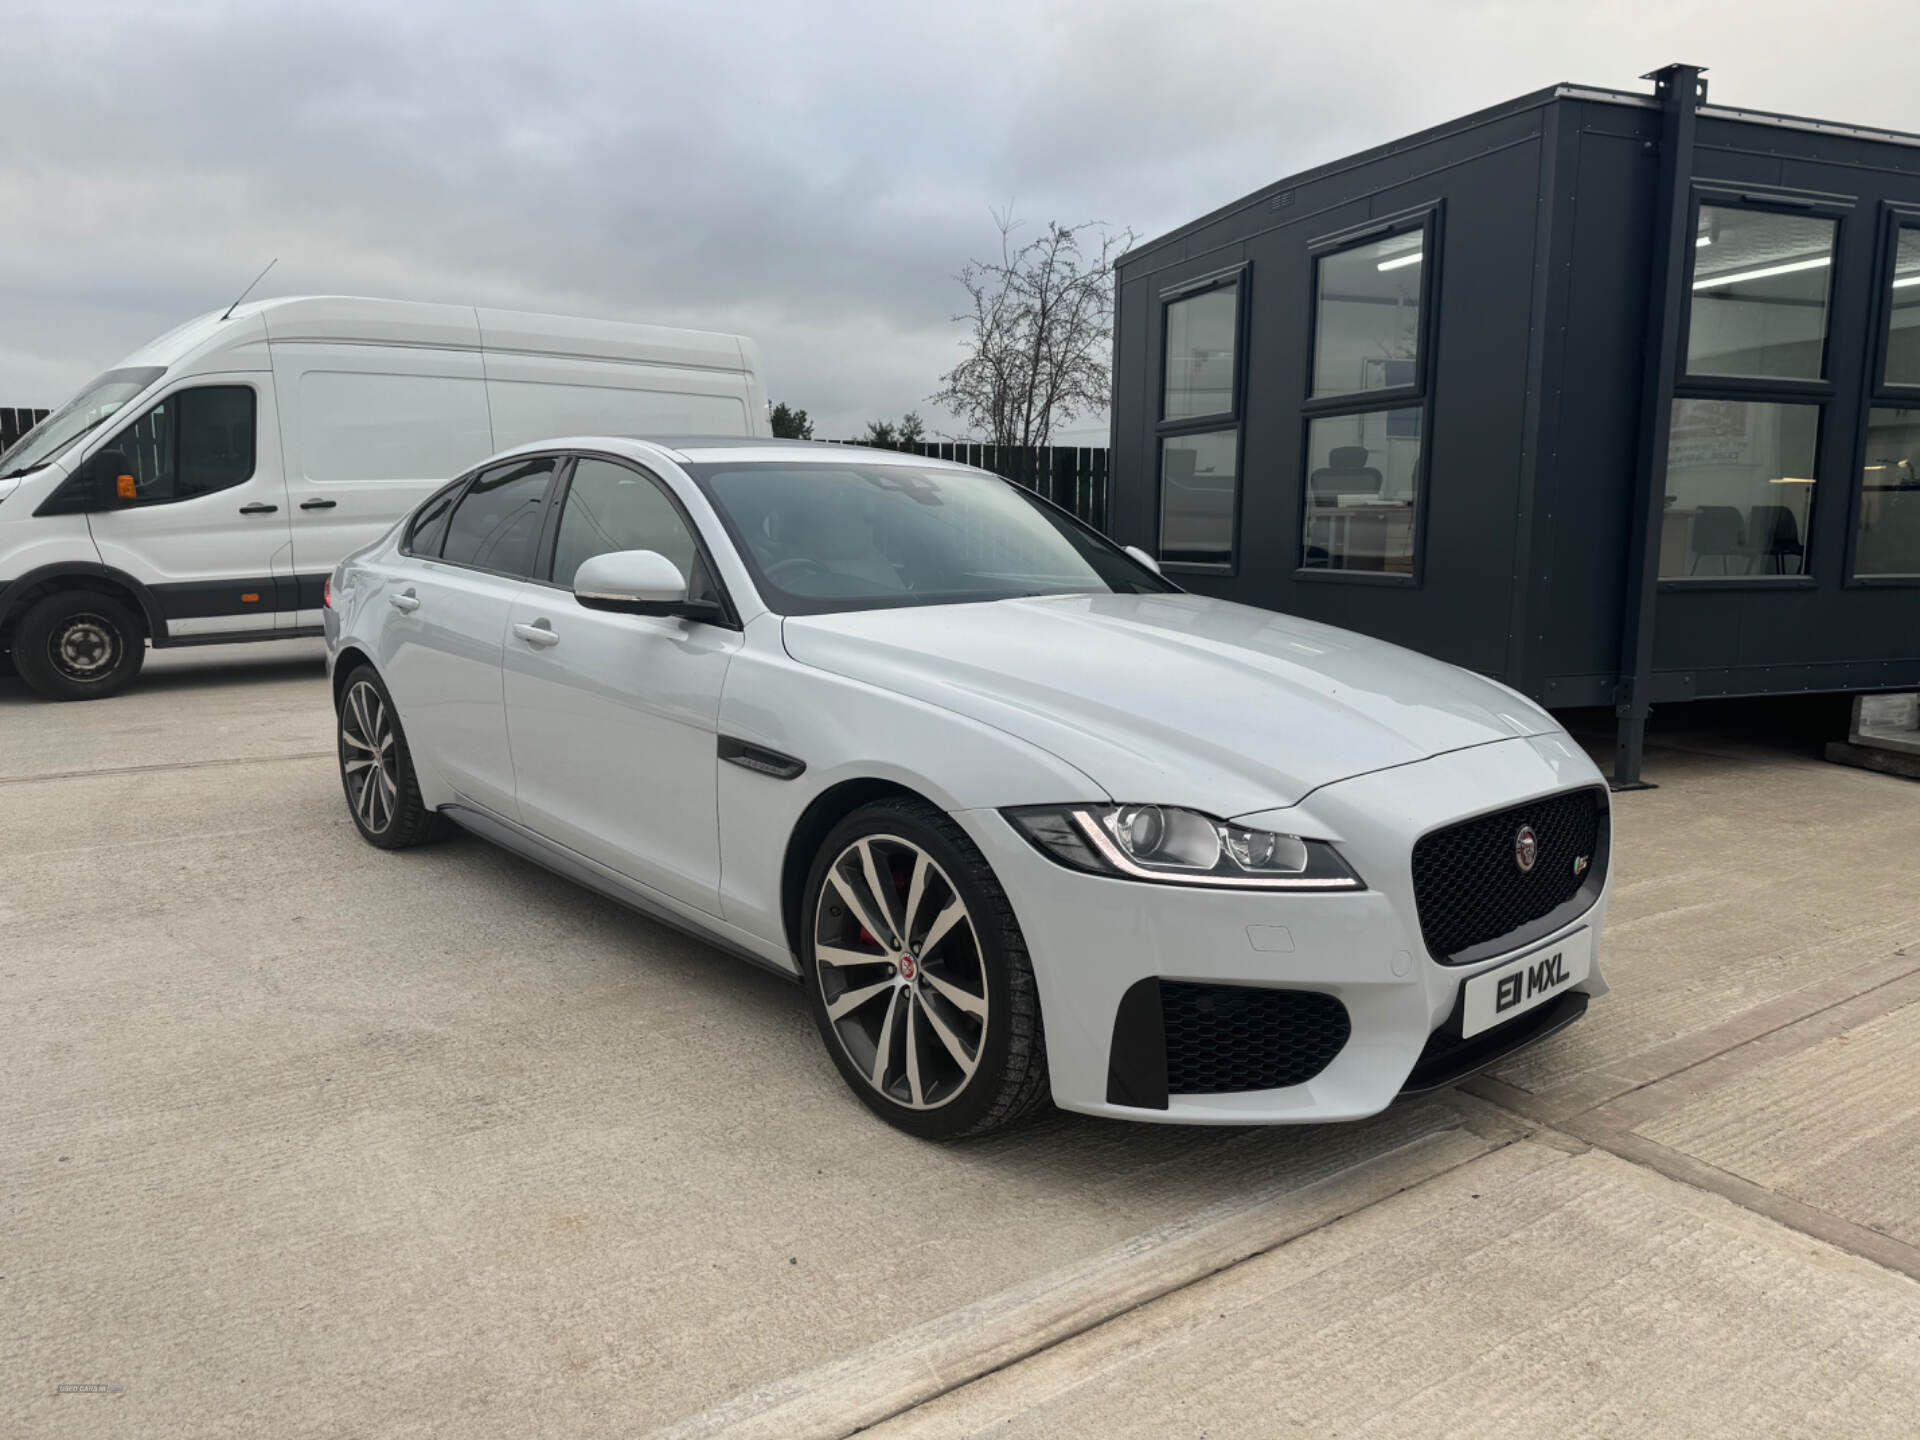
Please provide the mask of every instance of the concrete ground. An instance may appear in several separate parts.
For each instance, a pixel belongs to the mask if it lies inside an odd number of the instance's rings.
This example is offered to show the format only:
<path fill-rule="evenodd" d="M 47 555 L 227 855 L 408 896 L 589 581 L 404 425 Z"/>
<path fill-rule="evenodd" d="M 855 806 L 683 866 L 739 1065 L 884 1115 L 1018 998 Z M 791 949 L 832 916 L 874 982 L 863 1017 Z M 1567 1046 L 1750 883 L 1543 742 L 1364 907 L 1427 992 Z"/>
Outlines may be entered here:
<path fill-rule="evenodd" d="M 359 843 L 340 802 L 318 649 L 298 644 L 156 654 L 140 687 L 105 703 L 51 707 L 0 680 L 0 1435 L 395 1436 L 992 1434 L 1104 1436 L 1914 1434 L 1920 1374 L 1920 787 L 1773 748 L 1697 735 L 1648 755 L 1653 790 L 1616 797 L 1618 887 L 1603 952 L 1614 991 L 1578 1025 L 1488 1077 L 1352 1127 L 1194 1132 L 1058 1116 L 1006 1138 L 939 1149 L 890 1132 L 848 1096 L 791 988 L 470 839 L 394 856 Z"/>

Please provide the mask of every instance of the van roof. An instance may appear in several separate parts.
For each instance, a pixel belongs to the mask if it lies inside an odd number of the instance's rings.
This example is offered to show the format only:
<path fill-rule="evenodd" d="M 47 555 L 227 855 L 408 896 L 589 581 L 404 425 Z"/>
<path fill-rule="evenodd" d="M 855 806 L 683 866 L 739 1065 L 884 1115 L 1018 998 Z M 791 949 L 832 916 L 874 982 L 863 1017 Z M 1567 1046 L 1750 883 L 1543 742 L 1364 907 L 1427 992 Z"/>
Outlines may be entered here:
<path fill-rule="evenodd" d="M 471 306 L 351 296 L 294 296 L 255 301 L 198 317 L 150 343 L 123 363 L 172 365 L 191 356 L 203 358 L 264 340 L 282 343 L 339 343 L 356 341 L 437 348 L 455 348 L 659 364 L 734 372 L 758 369 L 758 351 L 751 340 L 730 334 L 603 319 L 540 314 Z"/>

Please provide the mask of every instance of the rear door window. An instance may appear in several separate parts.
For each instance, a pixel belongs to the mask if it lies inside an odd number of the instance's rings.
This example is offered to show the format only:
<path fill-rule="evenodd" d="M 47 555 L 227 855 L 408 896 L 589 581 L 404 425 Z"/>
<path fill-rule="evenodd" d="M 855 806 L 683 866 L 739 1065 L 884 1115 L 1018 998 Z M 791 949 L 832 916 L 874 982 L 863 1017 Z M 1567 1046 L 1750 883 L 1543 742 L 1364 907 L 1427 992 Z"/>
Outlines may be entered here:
<path fill-rule="evenodd" d="M 446 561 L 516 576 L 529 575 L 544 514 L 546 494 L 557 463 L 551 456 L 514 461 L 483 472 L 462 495 L 448 522 L 441 558 Z"/>

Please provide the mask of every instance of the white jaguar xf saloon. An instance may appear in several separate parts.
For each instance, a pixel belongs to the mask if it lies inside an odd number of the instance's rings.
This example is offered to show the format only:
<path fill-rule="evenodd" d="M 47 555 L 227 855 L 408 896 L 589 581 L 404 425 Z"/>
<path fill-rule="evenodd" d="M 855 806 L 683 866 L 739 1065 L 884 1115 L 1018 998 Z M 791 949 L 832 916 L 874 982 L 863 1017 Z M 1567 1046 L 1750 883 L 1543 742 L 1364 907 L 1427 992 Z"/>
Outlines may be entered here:
<path fill-rule="evenodd" d="M 1147 560 L 992 473 L 890 452 L 791 442 L 594 437 L 521 446 L 462 476 L 332 573 L 324 611 L 346 806 L 366 841 L 393 850 L 428 841 L 452 823 L 803 985 L 827 1051 L 855 1094 L 883 1118 L 916 1135 L 948 1139 L 1002 1127 L 1046 1105 L 1141 1121 L 1235 1124 L 1353 1119 L 1473 1072 L 1573 1022 L 1606 987 L 1596 961 L 1610 875 L 1608 791 L 1593 763 L 1547 713 L 1504 686 L 1415 653 L 1317 623 L 1181 592 Z"/>

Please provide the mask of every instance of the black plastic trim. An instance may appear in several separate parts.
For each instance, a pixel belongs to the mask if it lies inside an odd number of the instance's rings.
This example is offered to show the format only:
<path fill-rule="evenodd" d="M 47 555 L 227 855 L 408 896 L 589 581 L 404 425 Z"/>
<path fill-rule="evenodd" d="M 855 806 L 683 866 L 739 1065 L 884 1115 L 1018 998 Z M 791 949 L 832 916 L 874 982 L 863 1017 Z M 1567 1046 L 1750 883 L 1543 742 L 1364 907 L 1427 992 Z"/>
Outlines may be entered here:
<path fill-rule="evenodd" d="M 1585 1014 L 1590 998 L 1585 992 L 1574 991 L 1468 1040 L 1460 1039 L 1465 990 L 1463 983 L 1452 1014 L 1431 1036 L 1398 1094 L 1412 1096 L 1442 1088 L 1481 1071 L 1577 1021 Z"/>
<path fill-rule="evenodd" d="M 721 734 L 717 739 L 717 755 L 720 760 L 737 765 L 754 773 L 785 781 L 799 777 L 807 769 L 804 761 L 777 751 Z"/>
<path fill-rule="evenodd" d="M 97 562 L 71 561 L 42 566 L 26 572 L 12 581 L 0 582 L 0 625 L 4 623 L 20 595 L 31 588 L 50 581 L 96 579 L 107 580 L 129 591 L 136 597 L 147 621 L 150 638 L 157 644 L 165 632 L 165 616 L 152 593 L 145 584 L 129 574 Z"/>
<path fill-rule="evenodd" d="M 1145 1109 L 1167 1110 L 1168 1106 L 1167 1062 L 1164 1020 L 1159 977 L 1147 977 L 1127 988 L 1117 1009 L 1111 1042 L 1107 1094 L 1107 1103 Z"/>
<path fill-rule="evenodd" d="M 281 608 L 278 601 L 278 581 L 272 576 L 222 578 L 218 580 L 162 583 L 149 587 L 163 614 L 169 620 L 272 613 Z M 250 602 L 241 598 L 248 593 L 260 597 Z"/>

